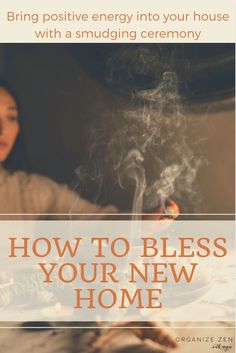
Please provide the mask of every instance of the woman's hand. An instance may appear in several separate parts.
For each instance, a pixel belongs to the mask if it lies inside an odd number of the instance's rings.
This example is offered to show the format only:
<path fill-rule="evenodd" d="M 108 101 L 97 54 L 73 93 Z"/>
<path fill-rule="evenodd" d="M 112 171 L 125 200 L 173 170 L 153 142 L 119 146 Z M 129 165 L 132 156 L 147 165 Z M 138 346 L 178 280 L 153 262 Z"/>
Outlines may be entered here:
<path fill-rule="evenodd" d="M 161 353 L 166 352 L 166 349 L 173 349 L 177 347 L 177 343 L 176 343 L 172 334 L 163 329 L 158 327 L 155 323 L 151 322 L 123 322 L 125 323 L 114 324 L 112 328 L 108 329 L 101 330 L 101 334 L 94 343 L 94 348 L 96 348 L 99 353 L 128 353 L 126 352 L 133 353 L 141 352 L 150 353 Z"/>

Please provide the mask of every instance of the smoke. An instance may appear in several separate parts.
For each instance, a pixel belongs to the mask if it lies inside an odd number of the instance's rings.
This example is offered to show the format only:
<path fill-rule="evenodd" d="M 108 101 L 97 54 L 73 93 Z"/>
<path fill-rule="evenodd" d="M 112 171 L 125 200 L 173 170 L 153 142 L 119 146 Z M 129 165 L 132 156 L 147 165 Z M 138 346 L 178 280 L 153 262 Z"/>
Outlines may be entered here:
<path fill-rule="evenodd" d="M 123 76 L 124 90 L 128 82 L 134 82 L 137 77 L 148 78 L 152 73 L 152 88 L 146 88 L 144 80 L 141 85 L 133 85 L 131 106 L 116 113 L 104 117 L 99 129 L 94 129 L 93 143 L 90 147 L 90 161 L 100 161 L 100 173 L 91 173 L 91 166 L 87 168 L 90 178 L 96 178 L 101 191 L 101 184 L 108 183 L 108 176 L 117 182 L 120 188 L 133 190 L 133 201 L 132 210 L 135 220 L 142 211 L 149 211 L 161 206 L 165 209 L 166 201 L 172 197 L 178 200 L 185 200 L 181 203 L 196 205 L 199 196 L 194 187 L 197 172 L 202 162 L 201 158 L 197 158 L 194 154 L 187 139 L 188 124 L 189 120 L 184 108 L 183 100 L 179 92 L 179 80 L 176 73 L 171 70 L 170 62 L 161 64 L 156 62 L 156 55 L 144 44 L 133 49 L 116 53 L 108 61 L 107 79 L 110 85 L 117 85 L 117 79 L 121 83 Z M 81 169 L 77 169 L 77 177 L 82 179 Z M 192 212 L 194 206 L 190 206 Z"/>
<path fill-rule="evenodd" d="M 125 188 L 126 183 L 126 179 L 133 182 L 135 186 L 135 189 L 133 199 L 133 208 L 132 206 L 133 219 L 139 219 L 141 213 L 143 208 L 143 199 L 145 191 L 147 187 L 145 168 L 143 166 L 144 158 L 142 152 L 138 149 L 131 149 L 128 153 L 126 157 L 115 169 L 117 172 L 118 181 L 120 186 Z"/>

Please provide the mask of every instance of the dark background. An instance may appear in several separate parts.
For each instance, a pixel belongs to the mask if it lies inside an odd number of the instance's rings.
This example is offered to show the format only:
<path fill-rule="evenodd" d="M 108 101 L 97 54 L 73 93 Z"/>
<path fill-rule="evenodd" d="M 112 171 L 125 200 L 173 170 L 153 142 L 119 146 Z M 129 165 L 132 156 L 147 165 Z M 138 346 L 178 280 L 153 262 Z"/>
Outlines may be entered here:
<path fill-rule="evenodd" d="M 87 159 L 86 150 L 91 126 L 101 118 L 107 112 L 119 114 L 115 111 L 125 106 L 129 100 L 129 86 L 126 91 L 122 93 L 122 79 L 119 87 L 109 87 L 103 80 L 104 61 L 112 47 L 99 45 L 83 45 L 77 44 L 73 46 L 57 44 L 0 44 L 0 73 L 12 84 L 16 91 L 23 108 L 24 126 L 23 126 L 28 154 L 34 170 L 39 173 L 46 175 L 60 182 L 72 183 L 75 168 Z M 191 64 L 187 65 L 177 51 L 176 57 L 180 60 L 179 66 L 185 76 L 189 77 L 192 69 L 198 67 L 194 74 L 195 79 L 189 82 L 183 89 L 191 92 L 188 98 L 189 116 L 200 122 L 199 127 L 196 132 L 203 141 L 197 148 L 208 161 L 208 165 L 200 170 L 197 181 L 204 200 L 204 211 L 211 213 L 234 213 L 234 160 L 234 144 L 235 136 L 232 85 L 234 81 L 234 73 L 232 69 L 232 61 L 226 60 L 228 54 L 233 50 L 233 45 L 219 45 L 209 48 L 208 44 L 203 51 L 206 55 L 202 64 L 196 54 Z M 118 198 L 122 197 L 117 191 L 109 197 L 115 203 L 121 204 Z M 216 60 L 214 55 L 221 60 L 216 68 Z M 141 84 L 138 80 L 133 84 Z"/>

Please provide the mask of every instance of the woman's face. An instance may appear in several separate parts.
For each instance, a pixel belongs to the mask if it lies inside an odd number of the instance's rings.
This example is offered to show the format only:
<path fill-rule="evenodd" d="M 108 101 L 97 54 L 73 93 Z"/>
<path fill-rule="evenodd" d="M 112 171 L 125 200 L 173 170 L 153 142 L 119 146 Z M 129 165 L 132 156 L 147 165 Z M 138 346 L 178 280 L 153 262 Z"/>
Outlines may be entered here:
<path fill-rule="evenodd" d="M 20 129 L 18 118 L 19 114 L 16 102 L 15 100 L 7 90 L 0 86 L 0 162 L 4 162 L 12 151 L 13 147 Z"/>

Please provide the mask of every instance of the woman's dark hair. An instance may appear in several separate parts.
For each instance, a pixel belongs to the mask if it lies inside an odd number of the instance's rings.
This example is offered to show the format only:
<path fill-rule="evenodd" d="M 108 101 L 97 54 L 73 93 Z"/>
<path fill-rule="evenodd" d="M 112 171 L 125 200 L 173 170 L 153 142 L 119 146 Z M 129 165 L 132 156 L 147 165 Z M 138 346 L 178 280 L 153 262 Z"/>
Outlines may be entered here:
<path fill-rule="evenodd" d="M 30 167 L 30 164 L 27 156 L 23 137 L 22 128 L 22 122 L 21 109 L 20 104 L 14 90 L 8 82 L 2 77 L 0 77 L 0 88 L 4 89 L 13 97 L 16 102 L 19 113 L 19 123 L 21 128 L 16 140 L 13 148 L 11 152 L 6 161 L 2 163 L 5 168 L 11 171 L 22 170 L 29 171 Z"/>

